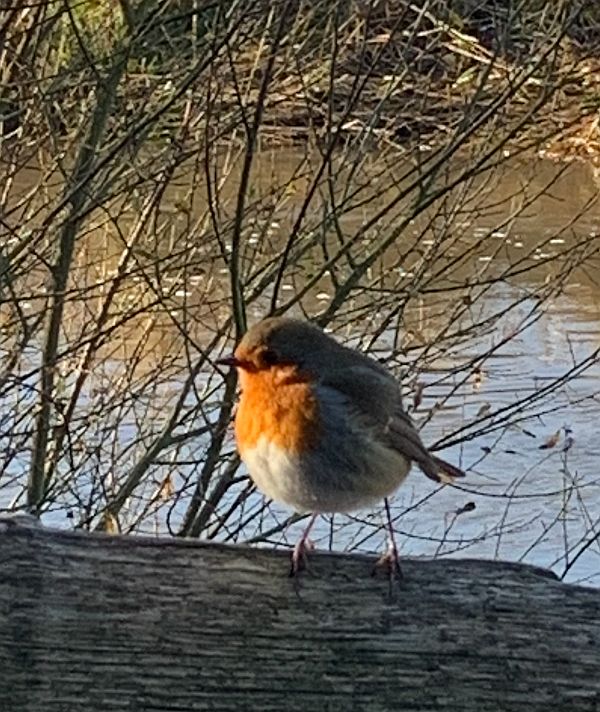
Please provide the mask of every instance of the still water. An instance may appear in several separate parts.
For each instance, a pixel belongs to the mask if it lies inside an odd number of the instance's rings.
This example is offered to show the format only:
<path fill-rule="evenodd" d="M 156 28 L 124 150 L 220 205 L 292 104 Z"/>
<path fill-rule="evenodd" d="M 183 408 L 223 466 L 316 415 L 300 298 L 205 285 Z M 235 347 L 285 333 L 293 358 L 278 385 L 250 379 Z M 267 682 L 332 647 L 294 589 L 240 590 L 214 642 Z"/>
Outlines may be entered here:
<path fill-rule="evenodd" d="M 518 164 L 506 171 L 489 192 L 485 209 L 473 209 L 468 223 L 457 219 L 458 237 L 441 251 L 440 260 L 448 260 L 466 242 L 482 244 L 442 285 L 412 296 L 402 316 L 402 343 L 391 362 L 405 378 L 407 405 L 422 388 L 422 400 L 414 412 L 427 443 L 451 444 L 440 453 L 469 472 L 466 480 L 453 488 L 437 489 L 416 470 L 393 498 L 392 505 L 401 555 L 503 558 L 550 567 L 569 581 L 600 585 L 600 437 L 600 367 L 596 353 L 600 344 L 600 206 L 594 201 L 598 188 L 593 168 L 575 163 L 566 170 L 544 161 L 531 165 Z M 435 336 L 453 311 L 466 294 L 452 290 L 452 279 L 463 283 L 472 273 L 482 282 L 488 268 L 509 270 L 524 252 L 530 253 L 529 267 L 508 279 L 494 279 L 478 296 L 472 312 L 458 318 L 481 322 L 482 328 L 463 343 L 456 339 L 448 350 L 441 347 L 427 357 L 421 345 Z M 313 534 L 317 547 L 374 552 L 386 547 L 381 510 L 348 517 L 320 518 Z M 227 269 L 207 286 L 202 268 L 187 276 L 183 285 L 165 275 L 162 284 L 172 282 L 173 315 L 177 312 L 177 300 L 188 299 L 211 312 L 210 300 L 220 298 L 221 319 L 227 314 Z M 585 263 L 571 272 L 560 290 L 537 311 L 535 291 L 552 279 L 551 260 L 558 254 L 564 260 L 587 243 Z M 382 266 L 409 288 L 413 278 L 411 258 L 435 245 L 436 230 L 413 225 L 417 247 L 405 261 L 391 259 Z M 108 243 L 91 243 L 79 256 L 86 268 L 81 281 L 98 282 L 116 258 Z M 297 164 L 296 156 L 279 152 L 259 159 L 254 177 L 257 192 Z M 181 391 L 185 370 L 174 368 L 151 393 L 157 424 Z M 262 258 L 282 248 L 294 218 L 294 198 L 285 210 L 270 216 Z M 369 308 L 357 301 L 357 321 L 345 317 L 342 329 L 334 318 L 331 327 L 339 337 L 360 348 L 369 344 L 364 327 Z M 308 295 L 302 306 L 314 315 L 327 308 L 334 291 L 327 279 L 322 279 Z M 123 420 L 115 439 L 124 451 L 138 439 L 142 427 L 134 405 L 131 418 Z M 163 351 L 179 337 L 168 319 L 148 331 L 148 343 Z M 106 357 L 103 368 L 114 377 L 133 356 L 126 340 Z M 268 530 L 291 513 L 273 506 L 266 517 L 257 521 L 239 539 L 252 539 L 259 529 Z M 357 229 L 378 205 L 372 202 L 365 209 L 348 213 L 340 223 L 345 230 Z M 525 181 L 530 192 L 543 192 L 512 220 L 509 214 Z M 396 346 L 397 332 L 385 328 L 375 344 L 380 358 Z M 301 524 L 294 524 L 285 534 L 275 533 L 268 542 L 288 546 L 299 533 Z M 285 276 L 281 290 L 283 300 L 301 287 L 303 276 Z M 174 490 L 193 481 L 195 469 L 178 464 Z M 249 231 L 245 245 L 255 258 L 266 230 Z M 68 328 L 85 330 L 86 310 L 72 308 Z M 45 523 L 61 526 L 72 525 L 61 510 L 46 513 Z M 267 309 L 268 299 L 260 299 L 249 308 L 250 319 L 257 319 Z M 0 489 L 0 507 L 8 507 L 15 496 L 15 486 Z M 177 207 L 167 216 L 174 234 L 182 227 Z M 200 317 L 193 325 L 195 341 L 202 343 L 206 338 Z M 132 302 L 140 277 L 132 276 L 125 298 Z M 192 442 L 184 452 L 191 462 L 202 450 Z M 490 350 L 481 367 L 464 370 L 464 363 L 475 362 Z M 153 527 L 139 527 L 140 532 L 164 531 L 163 519 Z M 506 307 L 507 314 L 485 327 L 486 316 L 498 315 Z M 170 512 L 171 520 L 182 516 L 184 501 Z M 200 384 L 214 378 L 213 371 L 199 374 Z M 380 306 L 397 298 L 382 291 Z M 132 340 L 145 325 L 132 322 Z M 180 200 L 175 187 L 169 197 L 175 207 Z M 532 400 L 527 409 L 516 404 L 527 396 Z M 100 374 L 88 388 L 102 388 Z M 563 377 L 565 382 L 548 392 L 548 386 Z M 152 376 L 152 355 L 144 371 Z M 201 196 L 193 209 L 203 211 Z M 28 463 L 24 454 L 19 465 L 24 470 Z M 231 436 L 225 447 L 234 448 Z M 231 489 L 231 499 L 241 490 Z"/>

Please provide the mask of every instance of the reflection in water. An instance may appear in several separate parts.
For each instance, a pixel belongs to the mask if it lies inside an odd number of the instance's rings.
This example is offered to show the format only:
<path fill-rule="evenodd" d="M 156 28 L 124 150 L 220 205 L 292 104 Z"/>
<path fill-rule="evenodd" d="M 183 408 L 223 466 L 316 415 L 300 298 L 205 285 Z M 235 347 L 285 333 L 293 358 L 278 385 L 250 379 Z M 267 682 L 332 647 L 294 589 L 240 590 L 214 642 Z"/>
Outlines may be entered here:
<path fill-rule="evenodd" d="M 600 527 L 600 482 L 595 465 L 600 455 L 595 425 L 600 404 L 600 366 L 593 359 L 577 378 L 546 394 L 546 386 L 600 349 L 600 262 L 591 249 L 584 269 L 577 268 L 536 319 L 531 316 L 539 291 L 553 276 L 550 260 L 557 255 L 567 262 L 572 246 L 600 231 L 600 209 L 592 203 L 597 189 L 591 169 L 578 164 L 564 170 L 540 161 L 533 166 L 512 166 L 498 183 L 481 178 L 477 204 L 468 215 L 438 213 L 439 224 L 415 221 L 373 270 L 372 283 L 377 291 L 350 297 L 343 308 L 357 317 L 330 325 L 343 338 L 358 346 L 371 345 L 362 330 L 376 303 L 378 311 L 394 310 L 401 301 L 400 343 L 392 324 L 386 325 L 373 346 L 381 357 L 393 351 L 392 365 L 404 371 L 408 404 L 416 387 L 423 387 L 422 402 L 413 415 L 423 426 L 426 443 L 455 443 L 442 454 L 470 471 L 465 484 L 433 494 L 431 483 L 415 471 L 393 500 L 402 554 L 479 556 L 523 560 L 568 571 L 568 579 L 600 583 L 600 538 L 570 567 L 573 557 Z M 143 260 L 153 244 L 171 264 L 150 287 L 146 273 L 133 264 L 118 292 L 117 306 L 132 313 L 116 339 L 104 342 L 81 399 L 97 418 L 98 442 L 105 437 L 113 410 L 120 426 L 113 436 L 114 449 L 125 454 L 119 462 L 124 472 L 136 460 L 126 454 L 137 442 L 161 431 L 195 356 L 190 356 L 178 325 L 185 312 L 187 337 L 199 350 L 210 341 L 212 325 L 230 314 L 228 272 L 212 241 L 203 242 L 200 226 L 206 210 L 200 191 L 193 201 L 194 221 L 179 209 L 165 210 L 146 243 L 135 247 Z M 256 162 L 253 195 L 268 194 L 274 184 L 290 180 L 285 208 L 248 227 L 244 242 L 245 266 L 250 276 L 282 249 L 309 182 L 303 172 L 291 179 L 304 157 L 279 151 Z M 87 240 L 78 254 L 78 284 L 90 293 L 68 305 L 68 337 L 88 333 L 91 312 L 96 314 L 107 288 L 99 287 L 119 262 L 122 244 L 113 233 L 103 232 L 103 240 Z M 382 515 L 378 512 L 320 521 L 315 533 L 317 545 L 373 551 L 383 547 Z M 178 452 L 177 464 L 166 459 L 138 495 L 142 499 L 193 486 L 205 444 L 200 436 Z M 369 189 L 382 191 L 378 199 L 346 211 L 339 222 L 345 234 L 356 232 L 402 183 L 403 165 L 390 164 L 386 173 L 373 178 Z M 72 445 L 90 450 L 87 480 L 70 484 L 64 500 L 89 498 L 101 460 L 87 431 L 86 442 Z M 323 276 L 307 294 L 301 305 L 310 313 L 320 313 L 331 302 L 334 278 Z M 286 274 L 281 287 L 280 303 L 293 296 L 311 277 L 310 260 L 324 257 L 309 251 L 303 268 Z M 247 504 L 249 524 L 241 538 L 251 538 L 262 526 L 265 530 L 289 514 L 274 507 L 263 521 L 251 514 L 256 497 Z M 11 463 L 0 491 L 0 506 L 5 507 L 16 492 L 12 482 L 27 466 L 25 454 Z M 219 386 L 208 364 L 198 378 L 190 409 Z M 180 236 L 193 228 L 200 232 L 192 254 L 183 263 L 176 254 Z M 130 374 L 133 385 L 131 397 L 125 405 L 113 399 L 114 380 Z M 417 274 L 424 255 L 432 252 L 445 272 Z M 391 231 L 403 215 L 402 202 L 376 230 Z M 269 294 L 249 307 L 250 318 L 258 318 L 267 307 Z M 545 190 L 517 219 L 509 217 L 527 198 Z M 63 390 L 73 387 L 72 366 L 65 357 Z M 181 517 L 190 497 L 169 511 L 171 524 Z M 65 526 L 64 510 L 45 515 L 48 523 Z M 465 286 L 473 275 L 481 285 L 474 301 Z M 135 313 L 136 304 L 157 303 L 152 315 Z M 477 336 L 460 339 L 460 331 L 478 323 Z M 526 420 L 520 418 L 524 398 L 534 403 Z M 451 346 L 446 349 L 448 315 L 453 313 Z M 31 367 L 39 360 L 39 341 L 29 353 Z M 33 294 L 26 308 L 40 309 L 42 298 Z M 173 187 L 168 197 L 175 207 L 182 198 Z M 560 435 L 554 447 L 542 447 L 556 432 Z M 318 225 L 323 216 L 317 211 L 307 219 Z M 375 236 L 367 232 L 362 248 L 366 249 Z M 8 402 L 15 413 L 26 401 Z M 453 263 L 455 256 L 468 250 L 468 258 Z M 231 488 L 231 499 L 247 485 Z M 165 521 L 157 518 L 156 529 L 164 531 Z M 418 294 L 409 292 L 419 278 Z M 122 229 L 126 231 L 129 217 L 124 215 Z M 323 249 L 335 248 L 334 237 Z M 433 340 L 436 350 L 423 348 Z M 491 355 L 478 365 L 483 352 Z M 272 541 L 285 541 L 279 532 Z"/>

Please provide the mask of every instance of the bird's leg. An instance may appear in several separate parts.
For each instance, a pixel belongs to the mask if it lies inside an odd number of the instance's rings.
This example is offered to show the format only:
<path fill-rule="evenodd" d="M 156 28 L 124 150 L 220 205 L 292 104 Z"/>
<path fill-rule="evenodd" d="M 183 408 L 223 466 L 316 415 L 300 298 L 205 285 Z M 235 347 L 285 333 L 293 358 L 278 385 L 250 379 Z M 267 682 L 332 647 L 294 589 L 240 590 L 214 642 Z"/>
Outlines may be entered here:
<path fill-rule="evenodd" d="M 388 549 L 386 553 L 382 555 L 375 565 L 375 570 L 384 567 L 389 571 L 390 582 L 395 578 L 402 579 L 403 575 L 400 563 L 399 555 L 395 540 L 394 530 L 388 498 L 384 499 L 389 539 Z"/>
<path fill-rule="evenodd" d="M 293 549 L 291 557 L 291 562 L 290 577 L 294 577 L 301 571 L 306 568 L 306 561 L 308 552 L 314 550 L 314 544 L 309 540 L 308 536 L 313 525 L 319 513 L 313 513 L 305 530 L 302 536 Z"/>

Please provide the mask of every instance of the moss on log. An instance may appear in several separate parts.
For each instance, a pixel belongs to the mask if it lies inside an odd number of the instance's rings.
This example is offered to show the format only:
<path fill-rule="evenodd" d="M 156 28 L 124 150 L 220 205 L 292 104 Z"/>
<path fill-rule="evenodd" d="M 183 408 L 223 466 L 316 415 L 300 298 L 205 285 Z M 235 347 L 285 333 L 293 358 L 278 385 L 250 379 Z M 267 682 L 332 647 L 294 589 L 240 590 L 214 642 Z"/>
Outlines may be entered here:
<path fill-rule="evenodd" d="M 287 576 L 289 559 L 284 552 L 170 539 L 119 537 L 48 530 L 17 519 L 0 521 L 0 709 L 15 712 L 106 712 L 130 710 L 182 711 L 201 710 L 321 711 L 514 710 L 600 710 L 600 592 L 563 583 L 546 572 L 525 565 L 473 560 L 404 561 L 405 578 L 392 601 L 385 580 L 371 577 L 373 558 L 315 553 L 299 590 Z"/>

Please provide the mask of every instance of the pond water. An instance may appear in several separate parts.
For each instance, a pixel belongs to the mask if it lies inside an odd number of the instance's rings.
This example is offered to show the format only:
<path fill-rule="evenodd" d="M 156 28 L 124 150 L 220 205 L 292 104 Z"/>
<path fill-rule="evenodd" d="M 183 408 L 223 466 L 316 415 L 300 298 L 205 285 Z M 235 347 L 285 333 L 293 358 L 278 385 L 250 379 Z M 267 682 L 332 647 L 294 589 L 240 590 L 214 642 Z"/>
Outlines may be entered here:
<path fill-rule="evenodd" d="M 451 444 L 440 454 L 466 469 L 469 477 L 454 488 L 436 488 L 416 470 L 391 501 L 401 555 L 493 557 L 549 566 L 570 581 L 600 585 L 600 506 L 600 439 L 597 431 L 600 418 L 600 260 L 600 206 L 593 200 L 598 189 L 594 169 L 578 163 L 563 169 L 545 161 L 531 165 L 516 164 L 494 184 L 493 199 L 499 206 L 495 212 L 488 206 L 469 220 L 462 239 L 474 242 L 487 235 L 484 245 L 453 274 L 458 283 L 471 271 L 481 277 L 488 264 L 511 266 L 520 253 L 531 252 L 531 266 L 509 279 L 494 279 L 476 301 L 479 322 L 511 306 L 507 314 L 464 343 L 424 359 L 420 341 L 429 339 L 465 295 L 447 288 L 429 290 L 410 299 L 401 325 L 406 338 L 392 361 L 404 374 L 409 404 L 417 382 L 424 387 L 422 401 L 413 416 L 422 424 L 426 443 Z M 375 552 L 386 546 L 381 510 L 349 517 L 319 518 L 313 535 L 317 547 Z M 558 292 L 530 317 L 539 287 L 551 278 L 550 260 L 558 253 L 564 261 L 587 240 L 588 250 L 584 264 L 571 272 Z M 200 271 L 188 279 L 184 291 L 173 285 L 174 299 L 187 294 L 204 302 L 228 293 L 227 274 L 207 287 Z M 179 394 L 186 371 L 174 369 L 153 392 L 153 407 L 157 423 Z M 537 186 L 544 193 L 514 219 L 507 220 L 522 178 L 533 193 Z M 280 247 L 293 220 L 293 201 L 290 209 L 270 218 L 271 241 Z M 326 308 L 333 293 L 324 279 L 308 296 L 304 306 L 314 313 Z M 365 313 L 363 306 L 354 331 L 348 317 L 337 335 L 360 347 L 366 344 L 363 330 Z M 258 519 L 239 538 L 251 539 L 260 528 L 268 529 L 290 513 L 272 506 L 266 519 Z M 87 264 L 95 264 L 89 283 L 99 280 L 103 261 L 114 262 L 115 253 L 103 258 L 106 243 L 87 249 Z M 134 409 L 115 437 L 124 449 L 137 438 L 140 426 Z M 117 374 L 132 354 L 125 341 L 104 362 L 104 370 Z M 166 321 L 149 331 L 148 340 L 159 345 L 178 339 L 177 330 Z M 256 179 L 266 185 L 273 180 L 273 155 L 259 160 Z M 285 534 L 277 533 L 268 541 L 288 545 L 299 535 L 301 523 L 296 523 Z M 379 356 L 392 348 L 397 334 L 385 329 L 376 343 Z M 294 153 L 279 152 L 276 159 L 289 174 L 297 161 Z M 60 509 L 44 515 L 47 524 L 71 526 Z M 8 507 L 15 496 L 15 485 L 0 489 L 0 508 Z M 385 266 L 411 280 L 410 260 L 399 266 L 393 260 Z M 85 311 L 71 308 L 69 326 L 75 329 L 85 322 Z M 27 467 L 26 451 L 8 468 L 5 478 Z M 474 362 L 491 349 L 479 371 L 459 369 L 472 358 Z M 345 216 L 344 228 L 352 229 L 366 219 L 364 214 Z M 249 309 L 253 319 L 265 311 L 266 300 L 259 300 Z M 180 481 L 188 484 L 195 469 L 178 466 Z M 298 281 L 284 279 L 282 296 L 298 290 Z M 547 393 L 548 385 L 568 374 L 574 376 Z M 200 319 L 194 326 L 196 341 L 204 339 Z M 198 451 L 192 442 L 184 453 L 191 461 Z M 434 236 L 420 241 L 424 251 L 436 242 Z M 215 376 L 207 369 L 198 379 L 202 384 Z M 527 409 L 515 404 L 529 396 L 533 404 Z M 183 501 L 169 516 L 182 516 Z M 416 357 L 422 358 L 416 375 L 412 366 Z M 87 387 L 101 389 L 100 376 Z M 138 337 L 141 325 L 133 321 L 132 329 Z M 459 432 L 469 436 L 453 445 Z M 441 257 L 450 260 L 451 247 Z M 249 244 L 259 240 L 250 233 Z M 231 489 L 231 499 L 241 490 Z M 415 236 L 423 226 L 414 225 Z M 179 200 L 175 189 L 171 201 Z M 151 357 L 146 372 L 152 372 Z M 510 423 L 502 420 L 510 412 Z"/>
<path fill-rule="evenodd" d="M 416 470 L 394 497 L 392 508 L 403 553 L 420 556 L 444 555 L 510 559 L 548 566 L 567 580 L 600 585 L 600 443 L 596 429 L 600 412 L 600 261 L 596 251 L 567 280 L 561 293 L 547 302 L 539 318 L 487 359 L 482 373 L 461 382 L 451 369 L 500 342 L 530 311 L 528 291 L 545 279 L 544 272 L 525 272 L 516 282 L 494 284 L 483 300 L 483 312 L 495 313 L 523 298 L 520 307 L 485 336 L 471 341 L 465 350 L 438 357 L 418 375 L 425 386 L 423 404 L 415 414 L 416 419 L 443 404 L 423 430 L 426 442 L 436 442 L 494 412 L 501 412 L 527 395 L 539 399 L 531 417 L 504 427 L 500 421 L 492 431 L 445 450 L 443 456 L 462 465 L 469 473 L 466 481 L 431 496 L 431 484 Z M 540 258 L 583 236 L 595 239 L 600 233 L 600 207 L 592 201 L 598 187 L 593 169 L 577 164 L 560 176 L 550 193 L 536 201 L 526 213 L 496 235 L 507 253 L 496 253 L 493 259 L 545 242 L 533 257 Z M 426 328 L 444 319 L 451 305 L 446 298 L 423 299 L 423 311 L 415 317 Z M 358 527 L 347 548 L 373 549 L 383 521 L 381 511 L 366 520 L 378 523 L 375 532 Z M 544 387 L 586 362 L 580 374 L 544 398 Z M 560 172 L 554 164 L 537 163 L 535 180 L 544 185 Z M 494 191 L 499 200 L 514 188 L 515 173 L 506 177 Z M 495 219 L 483 217 L 470 228 L 475 235 L 494 228 Z M 322 521 L 320 543 L 329 542 L 334 525 Z M 489 254 L 475 254 L 473 268 L 489 259 Z"/>

